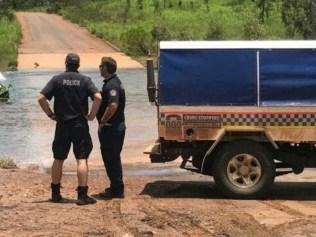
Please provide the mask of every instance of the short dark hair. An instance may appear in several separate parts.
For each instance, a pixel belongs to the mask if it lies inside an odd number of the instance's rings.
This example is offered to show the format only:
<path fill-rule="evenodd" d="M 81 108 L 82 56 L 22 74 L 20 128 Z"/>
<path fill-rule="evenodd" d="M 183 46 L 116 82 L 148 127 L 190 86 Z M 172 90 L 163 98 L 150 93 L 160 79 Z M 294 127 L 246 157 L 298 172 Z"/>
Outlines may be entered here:
<path fill-rule="evenodd" d="M 80 64 L 76 64 L 66 63 L 66 70 L 69 71 L 75 72 L 78 71 L 79 65 Z"/>
<path fill-rule="evenodd" d="M 66 59 L 65 61 L 67 70 L 74 71 L 78 69 L 80 65 L 80 58 L 78 54 L 74 53 L 69 53 L 68 55 L 67 53 Z"/>
<path fill-rule="evenodd" d="M 116 72 L 117 70 L 117 62 L 111 57 L 103 57 L 101 61 L 101 66 L 105 66 L 107 69 L 108 73 L 112 74 Z"/>

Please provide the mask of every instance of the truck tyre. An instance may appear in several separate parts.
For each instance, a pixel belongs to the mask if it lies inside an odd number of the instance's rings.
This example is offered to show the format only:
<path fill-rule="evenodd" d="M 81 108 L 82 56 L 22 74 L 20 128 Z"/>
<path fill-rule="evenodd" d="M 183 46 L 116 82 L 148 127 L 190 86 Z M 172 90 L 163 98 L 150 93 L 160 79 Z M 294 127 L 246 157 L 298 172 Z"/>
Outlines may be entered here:
<path fill-rule="evenodd" d="M 213 175 L 216 184 L 223 193 L 228 197 L 245 199 L 260 198 L 264 196 L 271 186 L 274 180 L 276 170 L 272 155 L 267 148 L 258 143 L 250 141 L 240 141 L 229 143 L 223 146 L 216 157 L 213 166 Z"/>

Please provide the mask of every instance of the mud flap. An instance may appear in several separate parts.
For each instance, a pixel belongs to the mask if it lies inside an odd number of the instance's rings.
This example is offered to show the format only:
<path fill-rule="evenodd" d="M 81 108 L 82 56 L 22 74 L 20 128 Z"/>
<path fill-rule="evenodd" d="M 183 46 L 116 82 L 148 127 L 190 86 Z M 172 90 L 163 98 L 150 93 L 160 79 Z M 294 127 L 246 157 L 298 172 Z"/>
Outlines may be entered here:
<path fill-rule="evenodd" d="M 156 142 L 155 144 L 150 146 L 145 149 L 144 154 L 148 154 L 152 163 L 162 163 L 166 162 L 166 159 L 162 156 L 161 151 L 161 144 L 160 142 Z"/>

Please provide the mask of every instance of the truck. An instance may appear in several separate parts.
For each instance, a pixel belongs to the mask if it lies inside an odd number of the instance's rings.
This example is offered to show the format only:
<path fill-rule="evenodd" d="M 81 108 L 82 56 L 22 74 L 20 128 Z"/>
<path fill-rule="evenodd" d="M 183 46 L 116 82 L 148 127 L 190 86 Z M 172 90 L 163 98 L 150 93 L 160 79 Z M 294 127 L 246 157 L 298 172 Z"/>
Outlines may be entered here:
<path fill-rule="evenodd" d="M 291 173 L 300 174 L 307 168 L 316 168 L 316 41 L 164 41 L 159 44 L 157 79 L 152 58 L 147 61 L 147 87 L 149 101 L 157 106 L 158 139 L 147 153 L 152 163 L 163 163 L 182 158 L 181 168 L 213 177 L 216 184 L 225 196 L 235 198 L 261 198 L 265 196 L 273 184 L 275 177 Z"/>

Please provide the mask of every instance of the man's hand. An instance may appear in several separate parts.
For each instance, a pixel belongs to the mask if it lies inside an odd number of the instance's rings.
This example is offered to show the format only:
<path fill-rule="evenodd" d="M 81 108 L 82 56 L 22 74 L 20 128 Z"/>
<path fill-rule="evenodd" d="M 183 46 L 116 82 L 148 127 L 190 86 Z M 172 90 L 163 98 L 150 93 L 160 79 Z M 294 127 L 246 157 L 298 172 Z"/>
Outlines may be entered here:
<path fill-rule="evenodd" d="M 56 121 L 56 115 L 53 113 L 49 115 L 47 115 L 51 120 Z"/>
<path fill-rule="evenodd" d="M 100 134 L 102 129 L 105 125 L 105 123 L 100 123 L 99 126 L 98 131 Z"/>
<path fill-rule="evenodd" d="M 91 114 L 90 114 L 86 116 L 86 119 L 89 121 L 93 121 L 95 118 L 96 117 Z"/>
<path fill-rule="evenodd" d="M 94 94 L 94 99 L 92 107 L 90 112 L 89 115 L 86 116 L 86 119 L 89 121 L 93 121 L 96 116 L 97 113 L 101 104 L 101 102 L 102 98 L 100 93 L 98 92 Z"/>

